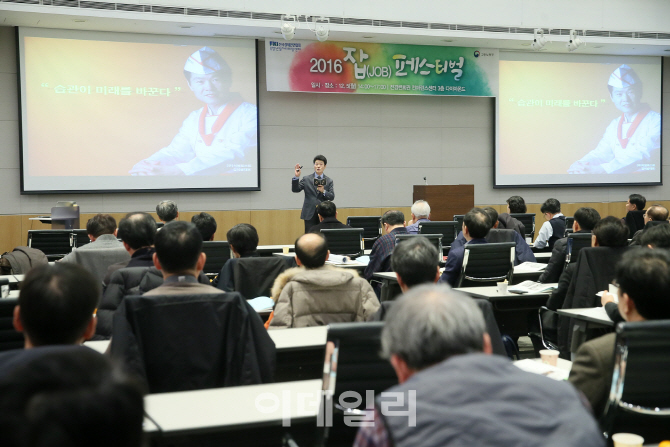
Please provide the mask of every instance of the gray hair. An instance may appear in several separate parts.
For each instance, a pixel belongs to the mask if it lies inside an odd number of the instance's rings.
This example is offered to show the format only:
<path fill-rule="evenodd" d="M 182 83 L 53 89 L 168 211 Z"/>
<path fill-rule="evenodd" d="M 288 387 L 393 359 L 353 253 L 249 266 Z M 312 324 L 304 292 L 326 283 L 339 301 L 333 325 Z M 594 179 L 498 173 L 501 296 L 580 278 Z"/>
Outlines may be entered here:
<path fill-rule="evenodd" d="M 415 215 L 415 217 L 420 218 L 428 218 L 431 210 L 429 205 L 426 201 L 422 200 L 418 200 L 411 206 L 411 213 Z"/>
<path fill-rule="evenodd" d="M 393 353 L 403 359 L 411 369 L 420 370 L 438 363 L 454 355 L 483 351 L 483 336 L 485 332 L 485 322 L 481 311 L 473 299 L 454 291 L 445 285 L 423 285 L 412 289 L 396 301 L 387 314 L 381 340 L 383 357 L 390 358 Z"/>
<path fill-rule="evenodd" d="M 177 218 L 178 213 L 178 209 L 177 205 L 174 201 L 168 200 L 164 200 L 159 203 L 156 207 L 156 212 L 160 220 L 167 222 L 171 221 Z"/>

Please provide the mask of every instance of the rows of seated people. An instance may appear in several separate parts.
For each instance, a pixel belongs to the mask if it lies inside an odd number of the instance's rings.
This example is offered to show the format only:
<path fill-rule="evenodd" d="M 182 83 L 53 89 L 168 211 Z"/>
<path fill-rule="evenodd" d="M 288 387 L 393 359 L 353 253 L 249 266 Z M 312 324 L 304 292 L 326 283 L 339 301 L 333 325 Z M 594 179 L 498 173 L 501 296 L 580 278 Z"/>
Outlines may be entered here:
<path fill-rule="evenodd" d="M 568 384 L 525 372 L 513 366 L 505 354 L 490 302 L 451 290 L 461 271 L 467 246 L 495 242 L 496 231 L 510 230 L 515 245 L 515 263 L 536 261 L 525 239 L 524 225 L 509 214 L 527 212 L 523 199 L 515 195 L 508 200 L 508 212 L 499 214 L 494 208 L 474 208 L 464 215 L 462 227 L 441 270 L 437 249 L 425 238 L 417 237 L 397 245 L 395 235 L 418 232 L 418 224 L 430 220 L 430 205 L 424 201 L 413 203 L 409 224 L 401 211 L 390 210 L 381 217 L 384 234 L 375 241 L 364 273 L 328 265 L 330 250 L 319 229 L 346 227 L 338 220 L 335 203 L 323 202 L 318 208 L 321 223 L 295 241 L 295 259 L 270 258 L 268 269 L 247 261 L 258 261 L 258 234 L 251 224 L 237 224 L 225 233 L 233 255 L 213 281 L 202 273 L 206 260 L 202 241 L 213 241 L 217 222 L 208 213 L 199 213 L 189 222 L 180 221 L 175 202 L 161 201 L 156 211 L 165 225 L 158 229 L 155 220 L 145 212 L 128 213 L 117 225 L 113 217 L 100 213 L 86 223 L 91 243 L 77 250 L 94 250 L 99 257 L 69 255 L 59 262 L 35 267 L 24 277 L 14 315 L 14 327 L 25 335 L 25 348 L 0 353 L 0 437 L 2 445 L 86 445 L 105 434 L 99 445 L 141 445 L 143 394 L 273 382 L 276 352 L 267 330 L 316 326 L 347 322 L 384 321 L 380 354 L 390 362 L 399 380 L 393 391 L 414 394 L 417 425 L 409 423 L 403 412 L 384 414 L 383 407 L 375 407 L 371 425 L 360 428 L 355 446 L 418 445 L 602 446 L 606 444 L 597 422 L 607 400 L 614 368 L 614 332 L 584 343 L 576 354 Z M 670 255 L 663 248 L 670 248 L 670 229 L 667 210 L 658 205 L 646 208 L 639 195 L 630 195 L 626 218 L 602 217 L 592 208 L 579 208 L 574 214 L 573 233 L 592 233 L 592 248 L 582 250 L 577 261 L 566 266 L 566 222 L 557 199 L 549 199 L 540 207 L 545 219 L 534 245 L 553 252 L 540 281 L 559 284 L 546 303 L 549 310 L 604 305 L 613 322 L 670 319 Z M 245 271 L 253 284 L 270 280 L 273 311 L 265 323 L 238 289 Z M 562 357 L 568 356 L 572 322 L 547 313 L 545 332 L 560 348 Z M 402 296 L 380 304 L 378 291 L 369 283 L 375 272 L 395 272 Z M 91 339 L 112 339 L 105 356 L 79 345 Z M 610 294 L 594 295 L 613 281 L 619 286 L 618 301 Z M 633 243 L 640 247 L 630 249 L 628 238 L 633 228 Z"/>

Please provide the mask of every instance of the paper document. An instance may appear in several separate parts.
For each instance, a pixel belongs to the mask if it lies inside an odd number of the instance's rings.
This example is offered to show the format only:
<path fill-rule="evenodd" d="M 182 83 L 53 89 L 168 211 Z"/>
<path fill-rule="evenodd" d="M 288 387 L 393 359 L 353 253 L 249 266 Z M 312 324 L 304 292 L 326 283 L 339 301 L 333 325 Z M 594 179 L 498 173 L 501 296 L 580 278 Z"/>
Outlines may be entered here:
<path fill-rule="evenodd" d="M 548 293 L 557 288 L 551 284 L 546 284 L 540 283 L 533 281 L 527 280 L 515 285 L 508 287 L 508 291 L 513 293 L 517 292 L 530 293 L 541 293 L 545 292 Z"/>
<path fill-rule="evenodd" d="M 555 380 L 567 380 L 569 375 L 569 368 L 568 370 L 553 366 L 543 363 L 537 359 L 525 359 L 523 360 L 515 361 L 514 365 L 527 372 L 546 376 Z"/>
<path fill-rule="evenodd" d="M 514 268 L 514 273 L 531 272 L 539 272 L 545 269 L 548 264 L 542 263 L 525 262 L 518 265 Z"/>

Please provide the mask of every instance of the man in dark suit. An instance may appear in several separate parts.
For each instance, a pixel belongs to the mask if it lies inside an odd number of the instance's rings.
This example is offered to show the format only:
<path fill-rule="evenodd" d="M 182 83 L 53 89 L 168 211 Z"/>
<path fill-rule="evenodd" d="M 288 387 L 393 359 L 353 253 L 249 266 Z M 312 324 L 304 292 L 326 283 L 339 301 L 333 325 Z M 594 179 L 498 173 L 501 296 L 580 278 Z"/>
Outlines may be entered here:
<path fill-rule="evenodd" d="M 465 251 L 465 245 L 472 244 L 482 244 L 487 243 L 485 238 L 491 227 L 491 220 L 488 214 L 480 208 L 472 208 L 464 217 L 462 231 L 466 241 L 464 245 L 451 249 L 448 256 L 444 271 L 439 282 L 445 282 L 452 286 L 456 284 L 461 272 Z"/>
<path fill-rule="evenodd" d="M 653 250 L 646 248 L 631 250 L 624 254 L 616 267 L 616 280 L 619 285 L 619 298 L 618 307 L 622 317 L 629 322 L 636 322 L 655 319 L 670 319 L 670 254 L 665 250 Z M 569 381 L 585 394 L 592 406 L 596 417 L 602 414 L 610 391 L 614 367 L 616 334 L 611 333 L 582 344 L 578 350 L 570 372 Z"/>
<path fill-rule="evenodd" d="M 337 219 L 337 209 L 335 204 L 331 201 L 324 201 L 317 205 L 317 212 L 320 223 L 311 227 L 309 231 L 311 233 L 319 233 L 321 229 L 333 229 L 352 228 L 348 225 L 344 224 Z"/>
<path fill-rule="evenodd" d="M 313 160 L 315 172 L 299 179 L 301 168 L 300 164 L 296 164 L 294 174 L 292 181 L 292 192 L 298 193 L 304 190 L 305 196 L 300 218 L 304 220 L 305 226 L 305 233 L 309 232 L 312 226 L 319 224 L 318 214 L 315 207 L 320 203 L 327 200 L 333 201 L 335 196 L 333 180 L 323 174 L 327 164 L 327 160 L 325 156 L 321 155 L 316 155 Z"/>

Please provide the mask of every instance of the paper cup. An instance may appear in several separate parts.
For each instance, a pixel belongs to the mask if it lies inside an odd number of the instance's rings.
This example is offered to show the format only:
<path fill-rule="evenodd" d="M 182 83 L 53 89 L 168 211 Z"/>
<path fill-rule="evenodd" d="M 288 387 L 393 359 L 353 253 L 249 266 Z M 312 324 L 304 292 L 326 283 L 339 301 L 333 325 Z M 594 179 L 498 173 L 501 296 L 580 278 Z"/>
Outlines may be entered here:
<path fill-rule="evenodd" d="M 618 433 L 611 436 L 615 447 L 642 447 L 644 442 L 644 438 L 638 435 L 633 434 L 629 433 Z"/>
<path fill-rule="evenodd" d="M 507 294 L 507 292 L 508 284 L 504 282 L 499 282 L 501 283 L 497 283 L 497 292 L 501 294 Z"/>
<path fill-rule="evenodd" d="M 542 363 L 544 363 L 553 366 L 557 366 L 559 354 L 559 351 L 553 350 L 540 350 L 539 352 L 541 357 Z"/>
<path fill-rule="evenodd" d="M 289 252 L 290 247 L 288 246 L 284 246 L 282 247 L 283 253 L 284 254 L 288 254 Z"/>

